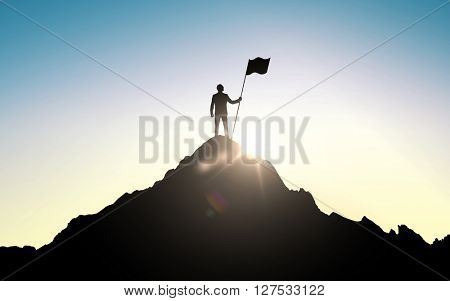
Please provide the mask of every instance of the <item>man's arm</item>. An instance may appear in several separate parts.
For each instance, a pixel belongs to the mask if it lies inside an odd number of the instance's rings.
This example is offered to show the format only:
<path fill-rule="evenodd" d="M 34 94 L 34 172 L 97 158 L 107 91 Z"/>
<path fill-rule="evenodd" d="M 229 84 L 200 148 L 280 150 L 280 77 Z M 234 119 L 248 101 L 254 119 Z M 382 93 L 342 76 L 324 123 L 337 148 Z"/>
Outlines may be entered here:
<path fill-rule="evenodd" d="M 228 102 L 231 104 L 235 104 L 241 101 L 242 99 L 242 97 L 240 97 L 236 100 L 234 100 L 234 101 L 230 99 L 228 95 L 227 94 L 228 100 Z"/>
<path fill-rule="evenodd" d="M 213 111 L 214 109 L 214 98 L 212 98 L 210 109 L 210 116 L 213 117 L 214 117 Z"/>

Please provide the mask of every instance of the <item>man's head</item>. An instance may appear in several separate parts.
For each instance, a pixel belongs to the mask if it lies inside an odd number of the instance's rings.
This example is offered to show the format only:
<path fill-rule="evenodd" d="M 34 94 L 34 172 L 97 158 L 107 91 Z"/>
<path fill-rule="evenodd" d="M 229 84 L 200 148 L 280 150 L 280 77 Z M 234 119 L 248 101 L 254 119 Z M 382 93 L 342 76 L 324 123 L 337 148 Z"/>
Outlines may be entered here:
<path fill-rule="evenodd" d="M 219 92 L 223 92 L 224 90 L 224 88 L 222 84 L 218 84 L 220 85 L 217 85 L 217 89 Z"/>

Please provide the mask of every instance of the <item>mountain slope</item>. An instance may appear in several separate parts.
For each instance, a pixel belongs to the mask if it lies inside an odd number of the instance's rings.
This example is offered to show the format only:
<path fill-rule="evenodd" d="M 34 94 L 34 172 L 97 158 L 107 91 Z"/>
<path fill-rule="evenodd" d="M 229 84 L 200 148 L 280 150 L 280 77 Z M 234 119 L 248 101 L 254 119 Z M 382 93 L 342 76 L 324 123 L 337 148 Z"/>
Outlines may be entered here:
<path fill-rule="evenodd" d="M 125 195 L 97 214 L 77 217 L 47 245 L 37 250 L 0 248 L 0 277 L 9 279 L 70 280 L 301 280 L 305 279 L 338 280 L 442 279 L 450 276 L 449 259 L 449 237 L 430 246 L 421 237 L 405 226 L 399 226 L 399 234 L 385 232 L 366 217 L 357 223 L 333 213 L 329 216 L 319 211 L 311 194 L 303 190 L 293 191 L 287 189 L 271 164 L 242 155 L 237 144 L 222 137 L 216 137 L 203 144 L 193 155 L 182 160 L 176 169 L 168 171 L 163 179 L 150 188 Z M 35 260 L 17 273 L 10 274 L 31 260 Z"/>

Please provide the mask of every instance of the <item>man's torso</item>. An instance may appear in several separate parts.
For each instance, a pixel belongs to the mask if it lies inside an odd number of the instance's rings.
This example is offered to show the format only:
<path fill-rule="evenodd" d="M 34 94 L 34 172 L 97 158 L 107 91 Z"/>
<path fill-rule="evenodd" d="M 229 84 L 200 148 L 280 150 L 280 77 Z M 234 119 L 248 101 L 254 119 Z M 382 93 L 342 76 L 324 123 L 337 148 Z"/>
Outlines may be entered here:
<path fill-rule="evenodd" d="M 217 93 L 213 95 L 213 100 L 215 107 L 215 114 L 218 115 L 227 115 L 227 103 L 229 98 L 227 94 L 221 93 Z"/>

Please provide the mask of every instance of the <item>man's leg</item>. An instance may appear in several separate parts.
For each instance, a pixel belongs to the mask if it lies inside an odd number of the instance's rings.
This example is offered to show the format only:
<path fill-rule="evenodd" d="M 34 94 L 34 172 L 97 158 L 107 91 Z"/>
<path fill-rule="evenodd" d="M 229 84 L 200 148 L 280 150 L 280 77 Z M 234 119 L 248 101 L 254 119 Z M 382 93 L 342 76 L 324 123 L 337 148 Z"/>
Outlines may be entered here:
<path fill-rule="evenodd" d="M 222 115 L 222 120 L 224 127 L 224 132 L 226 137 L 229 137 L 228 130 L 228 122 L 227 117 L 225 114 L 223 117 Z"/>
<path fill-rule="evenodd" d="M 219 126 L 220 120 L 220 116 L 215 115 L 215 136 L 218 136 Z"/>

